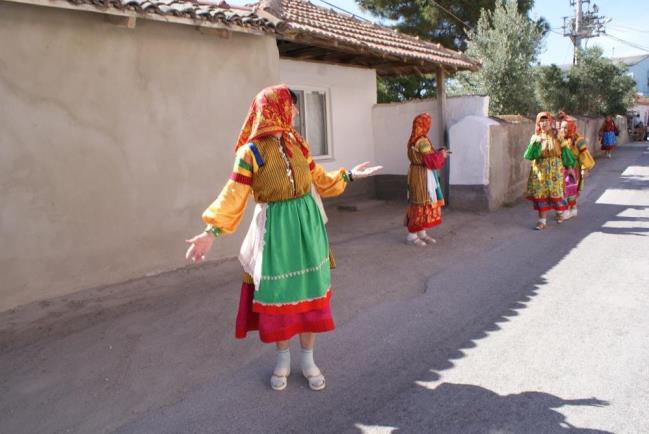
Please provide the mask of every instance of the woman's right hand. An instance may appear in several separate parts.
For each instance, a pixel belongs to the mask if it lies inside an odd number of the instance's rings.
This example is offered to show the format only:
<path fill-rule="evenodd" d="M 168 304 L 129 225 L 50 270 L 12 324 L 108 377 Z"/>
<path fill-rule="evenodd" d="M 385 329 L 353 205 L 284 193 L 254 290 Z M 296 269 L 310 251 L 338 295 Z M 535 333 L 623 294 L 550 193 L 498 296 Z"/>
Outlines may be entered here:
<path fill-rule="evenodd" d="M 205 255 L 208 253 L 211 248 L 215 238 L 214 236 L 206 232 L 201 232 L 203 233 L 197 235 L 190 239 L 186 240 L 186 243 L 191 244 L 187 250 L 186 255 L 186 259 L 191 262 L 196 263 L 203 261 L 205 259 Z"/>

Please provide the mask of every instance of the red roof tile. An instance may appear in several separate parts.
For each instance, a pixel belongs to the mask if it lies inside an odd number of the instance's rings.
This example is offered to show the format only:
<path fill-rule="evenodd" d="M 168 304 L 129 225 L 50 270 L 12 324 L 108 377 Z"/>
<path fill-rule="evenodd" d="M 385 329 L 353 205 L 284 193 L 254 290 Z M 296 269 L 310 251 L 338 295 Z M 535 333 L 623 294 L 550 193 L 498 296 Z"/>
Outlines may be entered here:
<path fill-rule="evenodd" d="M 379 55 L 386 55 L 408 60 L 439 64 L 459 69 L 468 69 L 475 70 L 480 66 L 478 62 L 459 52 L 444 48 L 440 45 L 392 30 L 367 21 L 363 21 L 355 17 L 342 14 L 313 4 L 303 0 L 282 0 L 282 17 L 287 23 L 287 32 L 295 32 L 329 40 L 368 50 Z"/>
<path fill-rule="evenodd" d="M 110 14 L 134 13 L 137 17 L 157 19 L 163 17 L 187 19 L 193 24 L 200 26 L 204 24 L 219 24 L 237 30 L 267 33 L 276 33 L 283 24 L 281 20 L 263 13 L 258 15 L 251 7 L 232 6 L 224 1 L 214 1 L 206 0 L 202 1 L 180 0 L 53 0 L 41 2 L 30 0 L 29 3 L 41 4 L 45 6 L 62 7 L 77 7 L 83 10 L 93 10 Z"/>

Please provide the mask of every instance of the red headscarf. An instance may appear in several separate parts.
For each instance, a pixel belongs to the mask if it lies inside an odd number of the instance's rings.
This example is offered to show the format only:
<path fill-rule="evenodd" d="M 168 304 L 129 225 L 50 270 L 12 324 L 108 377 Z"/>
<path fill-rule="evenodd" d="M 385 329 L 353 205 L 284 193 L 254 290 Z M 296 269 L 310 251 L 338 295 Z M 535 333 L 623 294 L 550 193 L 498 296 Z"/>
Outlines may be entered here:
<path fill-rule="evenodd" d="M 617 127 L 612 117 L 613 116 L 607 116 L 605 120 L 603 125 L 600 130 L 606 132 L 617 131 Z"/>
<path fill-rule="evenodd" d="M 289 89 L 285 84 L 271 86 L 264 89 L 257 94 L 252 103 L 236 144 L 235 150 L 255 139 L 266 136 L 272 135 L 281 132 L 286 144 L 297 144 L 305 154 L 308 153 L 308 148 L 304 140 L 292 126 L 292 101 Z M 286 149 L 290 154 L 290 149 Z"/>
<path fill-rule="evenodd" d="M 577 130 L 576 119 L 570 116 L 565 116 L 564 120 L 567 124 L 566 131 L 566 136 L 569 138 L 573 138 L 577 135 Z"/>
<path fill-rule="evenodd" d="M 536 134 L 541 134 L 543 131 L 540 126 L 540 121 L 542 117 L 546 117 L 547 118 L 547 122 L 551 123 L 553 119 L 552 113 L 548 112 L 539 112 L 536 117 L 535 130 Z"/>
<path fill-rule="evenodd" d="M 408 142 L 408 147 L 413 145 L 421 138 L 426 137 L 431 127 L 432 123 L 432 118 L 430 114 L 426 113 L 423 113 L 418 115 L 414 118 L 412 126 L 412 130 L 410 138 Z"/>

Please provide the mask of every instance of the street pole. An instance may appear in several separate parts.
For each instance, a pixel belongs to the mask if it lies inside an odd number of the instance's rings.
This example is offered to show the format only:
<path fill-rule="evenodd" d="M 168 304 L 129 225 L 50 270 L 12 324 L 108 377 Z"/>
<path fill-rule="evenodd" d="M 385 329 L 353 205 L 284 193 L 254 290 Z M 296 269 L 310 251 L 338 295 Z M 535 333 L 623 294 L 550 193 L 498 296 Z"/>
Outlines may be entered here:
<path fill-rule="evenodd" d="M 574 46 L 573 57 L 573 65 L 577 63 L 578 59 L 578 53 L 581 48 L 581 41 L 585 39 L 596 37 L 605 32 L 604 25 L 611 20 L 605 20 L 605 17 L 598 15 L 599 9 L 596 4 L 590 5 L 591 0 L 570 0 L 570 5 L 575 7 L 575 13 L 574 18 L 570 16 L 563 17 L 563 35 L 569 37 Z M 584 4 L 588 4 L 588 9 L 584 12 Z"/>
<path fill-rule="evenodd" d="M 582 16 L 583 18 L 582 9 L 582 0 L 575 0 L 576 4 L 575 25 L 575 34 L 573 42 L 574 47 L 573 50 L 573 64 L 576 64 L 577 58 L 577 53 L 581 46 Z"/>

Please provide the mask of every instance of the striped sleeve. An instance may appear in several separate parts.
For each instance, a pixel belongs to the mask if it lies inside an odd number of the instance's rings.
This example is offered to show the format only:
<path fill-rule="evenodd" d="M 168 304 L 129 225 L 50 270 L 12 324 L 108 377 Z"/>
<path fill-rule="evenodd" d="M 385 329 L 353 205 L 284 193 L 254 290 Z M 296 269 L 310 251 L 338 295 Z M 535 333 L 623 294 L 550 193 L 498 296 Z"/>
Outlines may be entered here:
<path fill-rule="evenodd" d="M 233 169 L 230 178 L 215 201 L 203 212 L 202 219 L 208 226 L 206 230 L 213 234 L 220 233 L 226 234 L 233 233 L 239 225 L 243 217 L 249 195 L 252 191 L 252 182 L 254 174 L 259 168 L 261 159 L 254 154 L 259 154 L 253 143 L 240 147 L 237 152 Z"/>
<path fill-rule="evenodd" d="M 230 178 L 232 181 L 249 186 L 252 185 L 253 174 L 256 172 L 259 166 L 257 157 L 259 154 L 254 144 L 251 143 L 244 146 L 240 147 L 237 153 L 233 169 Z"/>

